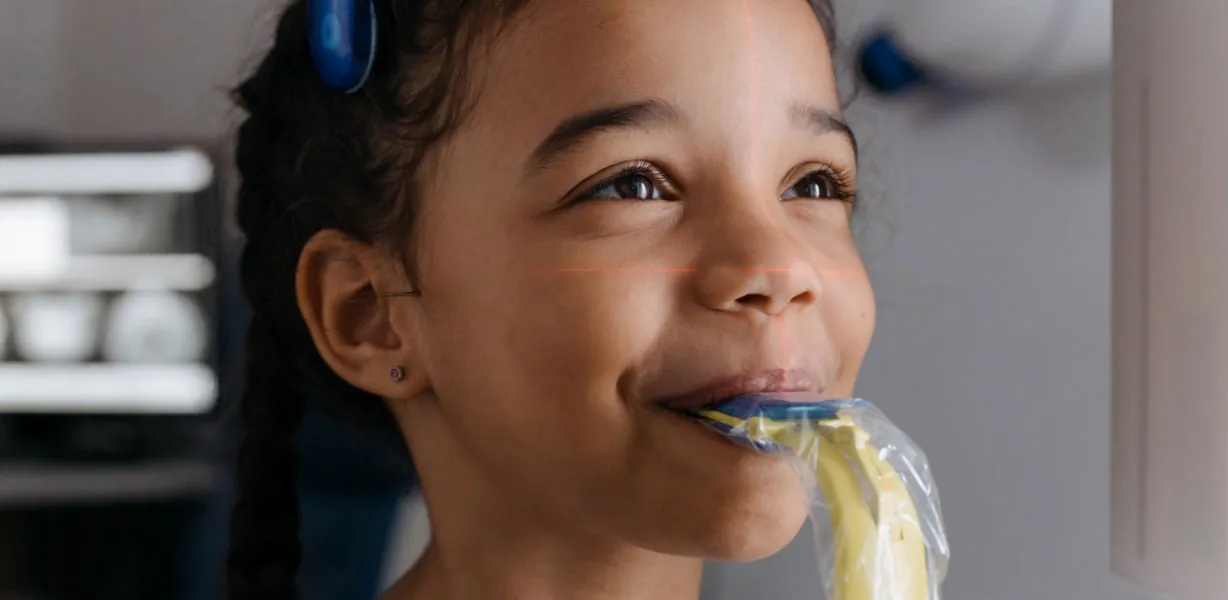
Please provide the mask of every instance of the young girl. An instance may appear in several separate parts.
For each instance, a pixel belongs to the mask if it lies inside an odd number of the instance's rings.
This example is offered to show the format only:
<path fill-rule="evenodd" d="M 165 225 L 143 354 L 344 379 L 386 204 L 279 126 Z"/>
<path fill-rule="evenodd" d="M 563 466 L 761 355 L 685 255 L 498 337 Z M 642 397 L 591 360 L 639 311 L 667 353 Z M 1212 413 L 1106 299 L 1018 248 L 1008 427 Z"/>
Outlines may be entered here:
<path fill-rule="evenodd" d="M 703 559 L 756 560 L 782 549 L 803 526 L 808 507 L 789 463 L 735 446 L 680 414 L 687 408 L 754 390 L 810 390 L 832 397 L 850 396 L 874 327 L 874 300 L 850 230 L 856 163 L 856 143 L 842 120 L 831 58 L 831 10 L 825 1 L 787 0 L 376 0 L 379 52 L 367 83 L 351 94 L 325 84 L 312 59 L 305 2 L 296 0 L 282 16 L 273 49 L 236 94 L 249 116 L 241 127 L 236 159 L 243 179 L 238 217 L 247 236 L 242 277 L 255 315 L 249 335 L 250 364 L 230 562 L 230 600 L 294 599 L 298 555 L 295 432 L 305 396 L 327 399 L 329 411 L 368 423 L 372 434 L 402 437 L 417 469 L 431 518 L 432 540 L 422 559 L 384 595 L 387 600 L 512 599 L 697 599 Z"/>

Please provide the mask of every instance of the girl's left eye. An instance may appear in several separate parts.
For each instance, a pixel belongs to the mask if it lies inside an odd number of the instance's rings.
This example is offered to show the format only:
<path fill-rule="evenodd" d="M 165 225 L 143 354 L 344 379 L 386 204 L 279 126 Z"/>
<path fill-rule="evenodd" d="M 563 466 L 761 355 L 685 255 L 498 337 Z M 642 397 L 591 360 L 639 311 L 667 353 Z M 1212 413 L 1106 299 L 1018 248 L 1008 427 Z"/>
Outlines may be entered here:
<path fill-rule="evenodd" d="M 836 175 L 824 169 L 811 172 L 804 176 L 782 194 L 781 200 L 800 199 L 843 200 L 849 196 Z"/>
<path fill-rule="evenodd" d="M 602 184 L 596 187 L 587 195 L 589 199 L 630 200 L 662 200 L 661 192 L 651 174 L 638 170 L 624 172 Z"/>

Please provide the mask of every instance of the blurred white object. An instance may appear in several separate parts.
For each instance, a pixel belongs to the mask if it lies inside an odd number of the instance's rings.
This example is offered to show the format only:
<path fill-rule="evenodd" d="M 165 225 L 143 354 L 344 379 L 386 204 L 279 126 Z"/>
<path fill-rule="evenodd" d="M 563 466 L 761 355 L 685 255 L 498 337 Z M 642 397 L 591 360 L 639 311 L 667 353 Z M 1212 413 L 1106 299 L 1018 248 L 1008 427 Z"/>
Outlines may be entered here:
<path fill-rule="evenodd" d="M 196 304 L 188 298 L 178 294 L 166 292 L 136 292 L 123 295 L 114 301 L 107 322 L 102 352 L 104 360 L 115 362 L 161 363 L 178 363 L 195 362 L 202 359 L 208 347 L 208 323 Z"/>
<path fill-rule="evenodd" d="M 859 63 L 864 80 L 879 91 L 888 95 L 928 84 L 980 92 L 1026 87 L 1107 74 L 1111 67 L 1112 41 L 1112 0 L 891 0 L 875 35 L 869 37 L 860 50 Z"/>
<path fill-rule="evenodd" d="M 12 315 L 15 351 L 27 360 L 37 362 L 77 362 L 89 359 L 96 352 L 100 328 L 100 322 L 104 307 L 104 300 L 100 295 L 83 293 L 65 293 L 61 294 L 19 294 L 11 298 L 9 304 Z"/>
<path fill-rule="evenodd" d="M 64 291 L 103 291 L 166 290 L 199 291 L 211 286 L 216 277 L 216 268 L 208 257 L 196 254 L 172 254 L 168 255 L 135 255 L 71 256 L 62 272 L 49 274 L 35 273 L 24 274 L 0 272 L 0 290 L 29 292 L 53 289 Z"/>
<path fill-rule="evenodd" d="M 0 280 L 9 277 L 55 277 L 66 268 L 71 249 L 70 224 L 69 211 L 64 202 L 56 198 L 40 198 L 8 199 L 0 198 Z"/>
<path fill-rule="evenodd" d="M 9 340 L 9 329 L 8 320 L 5 313 L 4 306 L 0 303 L 0 361 L 3 361 L 7 355 Z"/>
<path fill-rule="evenodd" d="M 1225 197 L 1225 171 L 1228 167 L 1228 35 L 1228 5 L 1222 0 L 1171 2 L 1120 0 L 1115 6 L 1113 241 L 1113 415 L 1112 564 L 1115 572 L 1177 600 L 1228 599 L 1228 385 L 1228 202 Z"/>
<path fill-rule="evenodd" d="M 207 412 L 215 406 L 218 392 L 217 376 L 208 365 L 122 365 L 98 364 L 66 365 L 7 363 L 0 366 L 0 413 L 18 413 L 23 412 L 46 413 L 167 414 L 199 414 Z"/>
<path fill-rule="evenodd" d="M 160 195 L 144 195 L 95 198 L 91 197 L 75 199 L 68 204 L 71 216 L 71 234 L 73 253 L 80 254 L 139 253 L 164 253 L 173 249 L 174 219 L 181 205 L 174 196 Z"/>
<path fill-rule="evenodd" d="M 207 188 L 214 176 L 212 164 L 204 154 L 196 150 L 184 149 L 167 152 L 145 153 L 85 154 L 0 156 L 0 195 L 65 194 L 138 194 L 193 193 Z"/>

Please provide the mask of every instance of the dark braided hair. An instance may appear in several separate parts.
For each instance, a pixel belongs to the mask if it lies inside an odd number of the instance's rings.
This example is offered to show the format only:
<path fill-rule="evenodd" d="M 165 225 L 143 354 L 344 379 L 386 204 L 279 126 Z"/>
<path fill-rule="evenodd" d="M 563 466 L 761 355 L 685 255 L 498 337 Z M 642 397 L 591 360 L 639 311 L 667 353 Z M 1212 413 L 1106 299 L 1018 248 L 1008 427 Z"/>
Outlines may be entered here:
<path fill-rule="evenodd" d="M 246 238 L 240 269 L 243 288 L 253 314 L 247 339 L 247 384 L 241 403 L 244 431 L 238 454 L 238 495 L 232 514 L 227 590 L 229 600 L 296 600 L 300 553 L 296 432 L 304 412 L 305 389 L 324 411 L 358 422 L 399 442 L 401 434 L 387 405 L 378 397 L 352 387 L 332 372 L 317 352 L 295 300 L 294 281 L 299 254 L 309 239 L 321 230 L 338 230 L 357 240 L 379 245 L 402 262 L 411 288 L 406 294 L 418 294 L 412 240 L 418 203 L 419 169 L 427 153 L 458 127 L 475 95 L 467 88 L 471 46 L 514 15 L 529 0 L 375 0 L 381 44 L 370 79 L 359 92 L 345 95 L 325 85 L 318 77 L 309 50 L 307 0 L 294 0 L 280 17 L 272 48 L 234 92 L 235 103 L 248 114 L 238 129 L 236 164 L 241 180 L 237 209 L 238 223 Z M 830 0 L 810 0 L 832 43 Z"/>

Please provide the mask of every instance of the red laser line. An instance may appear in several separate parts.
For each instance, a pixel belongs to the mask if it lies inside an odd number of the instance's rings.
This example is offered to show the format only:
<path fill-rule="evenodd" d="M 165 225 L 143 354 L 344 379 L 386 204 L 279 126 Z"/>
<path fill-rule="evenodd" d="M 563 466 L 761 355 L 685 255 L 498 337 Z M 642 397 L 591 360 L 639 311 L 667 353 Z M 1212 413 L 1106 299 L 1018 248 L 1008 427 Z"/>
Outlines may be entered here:
<path fill-rule="evenodd" d="M 690 274 L 697 273 L 697 269 L 689 267 L 613 267 L 557 267 L 542 269 L 542 271 L 558 274 L 569 273 L 625 273 L 632 272 L 655 273 L 673 273 Z M 819 274 L 836 277 L 843 276 L 862 276 L 866 270 L 858 268 L 859 269 L 816 269 Z M 763 272 L 777 272 L 784 273 L 791 272 L 791 268 L 747 267 L 724 266 L 719 268 L 735 271 L 742 271 L 746 273 Z"/>
<path fill-rule="evenodd" d="M 760 151 L 761 113 L 760 109 L 761 93 L 760 78 L 754 29 L 754 22 L 748 0 L 740 0 L 745 24 L 751 72 L 752 113 L 751 118 L 752 127 L 750 148 L 751 172 L 758 173 L 756 167 Z M 774 218 L 765 205 L 759 205 L 765 216 L 775 227 L 789 245 L 792 254 L 790 264 L 797 260 L 799 252 L 784 226 Z M 780 359 L 787 359 L 790 355 L 789 340 L 784 327 L 779 325 L 777 334 L 780 338 Z M 784 309 L 776 317 L 778 324 L 783 324 Z M 785 273 L 787 279 L 791 274 L 791 269 L 777 269 Z"/>

